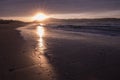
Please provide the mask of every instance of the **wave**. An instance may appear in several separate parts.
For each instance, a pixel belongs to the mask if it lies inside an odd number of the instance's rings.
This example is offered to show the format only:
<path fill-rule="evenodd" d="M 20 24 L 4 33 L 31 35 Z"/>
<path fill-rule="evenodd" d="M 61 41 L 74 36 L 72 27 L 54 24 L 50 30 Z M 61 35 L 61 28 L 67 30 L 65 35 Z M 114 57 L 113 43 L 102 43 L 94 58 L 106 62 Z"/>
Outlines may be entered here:
<path fill-rule="evenodd" d="M 116 36 L 120 36 L 120 25 L 57 25 L 53 27 L 60 30 L 72 31 L 77 32 L 84 32 L 89 33 L 100 34 L 105 35 Z"/>

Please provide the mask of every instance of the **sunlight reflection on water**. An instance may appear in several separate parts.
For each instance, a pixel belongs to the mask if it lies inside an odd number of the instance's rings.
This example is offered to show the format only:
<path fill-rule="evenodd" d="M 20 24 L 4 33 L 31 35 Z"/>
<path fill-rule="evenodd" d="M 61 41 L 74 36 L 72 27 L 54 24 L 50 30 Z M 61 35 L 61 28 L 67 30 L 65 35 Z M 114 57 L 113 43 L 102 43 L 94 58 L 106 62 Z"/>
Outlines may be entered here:
<path fill-rule="evenodd" d="M 42 25 L 36 26 L 38 25 L 27 25 L 29 26 L 22 27 L 17 30 L 20 30 L 20 32 L 23 38 L 25 39 L 28 46 L 25 48 L 29 50 L 26 51 L 27 54 L 27 52 L 30 53 L 26 55 L 29 56 L 32 60 L 32 61 L 30 60 L 31 63 L 33 61 L 35 63 L 32 68 L 36 69 L 34 70 L 41 73 L 40 76 L 41 80 L 56 80 L 57 75 L 55 70 L 51 63 L 50 63 L 48 58 L 46 56 L 46 52 L 47 48 L 46 43 L 44 39 L 46 35 L 45 36 L 46 30 L 46 28 Z"/>
<path fill-rule="evenodd" d="M 43 27 L 44 26 L 37 26 L 37 33 L 39 38 L 38 41 L 38 47 L 41 54 L 44 54 L 44 49 L 46 48 L 43 40 L 43 37 L 45 33 L 44 31 L 45 31 Z"/>
<path fill-rule="evenodd" d="M 45 55 L 45 51 L 47 48 L 45 44 L 44 39 L 43 39 L 45 35 L 45 30 L 43 26 L 37 26 L 36 30 L 37 28 L 36 32 L 37 31 L 38 38 L 39 36 L 38 43 L 38 50 L 39 54 L 38 52 L 39 55 L 35 57 L 39 57 L 40 58 L 39 62 L 40 60 L 40 64 L 43 69 L 43 71 L 44 71 L 42 75 L 44 76 L 46 80 L 51 80 L 52 79 L 53 80 L 54 75 L 55 77 L 55 72 L 52 66 L 49 62 L 46 56 Z M 48 73 L 49 75 L 50 76 L 47 75 Z"/>
<path fill-rule="evenodd" d="M 44 35 L 44 30 L 43 26 L 37 26 L 37 32 L 40 37 L 43 37 Z"/>

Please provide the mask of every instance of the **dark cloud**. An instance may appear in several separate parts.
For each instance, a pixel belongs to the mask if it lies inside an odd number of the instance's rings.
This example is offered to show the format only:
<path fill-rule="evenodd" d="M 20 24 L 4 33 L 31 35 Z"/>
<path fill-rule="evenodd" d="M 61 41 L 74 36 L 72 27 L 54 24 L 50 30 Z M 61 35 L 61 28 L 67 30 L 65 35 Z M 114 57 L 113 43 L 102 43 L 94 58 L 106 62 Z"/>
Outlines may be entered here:
<path fill-rule="evenodd" d="M 79 13 L 96 12 L 113 11 L 118 10 L 116 11 L 120 10 L 120 0 L 0 0 L 0 16 L 29 16 L 36 12 L 37 11 L 41 10 L 41 9 L 50 14 L 56 14 L 60 13 L 58 14 L 71 13 Z"/>

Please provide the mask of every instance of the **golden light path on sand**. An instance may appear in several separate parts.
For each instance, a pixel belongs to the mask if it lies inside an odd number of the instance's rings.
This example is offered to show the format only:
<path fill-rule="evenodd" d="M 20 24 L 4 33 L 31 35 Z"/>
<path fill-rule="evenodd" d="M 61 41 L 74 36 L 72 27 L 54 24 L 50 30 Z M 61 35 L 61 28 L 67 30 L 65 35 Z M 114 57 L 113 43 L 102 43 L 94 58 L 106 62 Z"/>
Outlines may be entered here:
<path fill-rule="evenodd" d="M 36 30 L 38 37 L 39 35 L 38 44 L 38 53 L 39 55 L 37 57 L 39 56 L 40 61 L 39 59 L 40 63 L 40 68 L 41 66 L 43 70 L 42 75 L 43 76 L 45 80 L 55 80 L 55 75 L 56 75 L 52 65 L 50 64 L 46 56 L 45 55 L 45 49 L 47 49 L 47 47 L 46 47 L 44 39 L 43 39 L 45 35 L 45 30 L 43 26 L 41 25 L 39 26 L 37 26 Z"/>
<path fill-rule="evenodd" d="M 38 26 L 37 29 L 37 33 L 39 37 L 38 41 L 39 43 L 38 44 L 39 50 L 41 54 L 44 54 L 45 45 L 43 40 L 44 32 L 44 28 L 42 26 Z"/>
<path fill-rule="evenodd" d="M 33 75 L 35 76 L 34 72 L 40 73 L 38 77 L 37 75 L 37 79 L 40 78 L 40 80 L 56 80 L 57 76 L 55 69 L 51 63 L 50 62 L 46 55 L 46 50 L 48 49 L 46 45 L 46 43 L 44 39 L 46 35 L 45 36 L 46 32 L 45 27 L 42 26 L 44 25 L 39 25 L 38 27 L 38 24 L 32 24 L 34 25 L 30 25 L 19 28 L 18 30 L 20 30 L 21 36 L 26 40 L 28 47 L 26 47 L 30 50 L 27 50 L 29 54 L 26 53 L 26 56 L 30 57 L 31 60 L 28 61 L 33 62 L 35 63 L 27 70 L 33 70 Z M 26 69 L 29 67 L 24 68 Z"/>

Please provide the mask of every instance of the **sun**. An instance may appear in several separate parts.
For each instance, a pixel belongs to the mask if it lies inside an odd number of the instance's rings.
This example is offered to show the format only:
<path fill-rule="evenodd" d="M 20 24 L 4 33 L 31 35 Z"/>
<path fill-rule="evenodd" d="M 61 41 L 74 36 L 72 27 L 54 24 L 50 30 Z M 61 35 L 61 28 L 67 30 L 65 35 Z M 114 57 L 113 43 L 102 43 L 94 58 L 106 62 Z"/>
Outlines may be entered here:
<path fill-rule="evenodd" d="M 43 13 L 39 13 L 37 14 L 33 17 L 34 22 L 35 21 L 43 21 L 49 17 Z"/>

